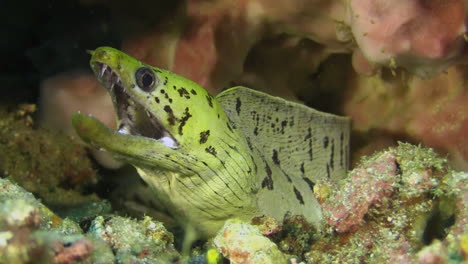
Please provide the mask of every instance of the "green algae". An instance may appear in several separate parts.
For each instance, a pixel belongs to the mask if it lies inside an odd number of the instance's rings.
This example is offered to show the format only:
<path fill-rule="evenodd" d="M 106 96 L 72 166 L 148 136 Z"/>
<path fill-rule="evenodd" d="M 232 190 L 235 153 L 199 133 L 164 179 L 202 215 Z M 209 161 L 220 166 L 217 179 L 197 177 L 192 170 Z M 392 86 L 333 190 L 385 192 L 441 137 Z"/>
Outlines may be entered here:
<path fill-rule="evenodd" d="M 433 168 L 438 171 L 442 172 L 446 171 L 448 167 L 447 163 L 447 159 L 441 157 L 431 148 L 422 147 L 421 145 L 417 146 L 407 143 L 402 142 L 398 142 L 398 147 L 389 149 L 390 151 L 395 152 L 398 158 L 398 163 L 402 171 L 405 171 L 406 174 L 416 171 L 424 169 Z"/>
<path fill-rule="evenodd" d="M 57 131 L 52 131 L 42 128 L 34 128 L 33 114 L 35 110 L 35 105 L 21 105 L 16 108 L 0 107 L 0 176 L 10 178 L 39 197 L 50 206 L 60 206 L 78 204 L 88 201 L 98 201 L 97 196 L 83 194 L 87 186 L 94 184 L 98 180 L 95 172 L 84 148 L 64 134 Z"/>

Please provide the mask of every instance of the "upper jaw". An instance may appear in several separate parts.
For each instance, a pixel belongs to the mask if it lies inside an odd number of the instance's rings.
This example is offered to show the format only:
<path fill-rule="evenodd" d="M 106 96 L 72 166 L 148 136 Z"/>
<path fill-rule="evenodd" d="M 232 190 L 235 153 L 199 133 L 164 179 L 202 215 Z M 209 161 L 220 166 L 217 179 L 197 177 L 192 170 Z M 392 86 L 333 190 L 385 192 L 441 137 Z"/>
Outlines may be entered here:
<path fill-rule="evenodd" d="M 143 105 L 131 97 L 118 74 L 107 64 L 99 62 L 93 62 L 92 67 L 98 79 L 101 83 L 109 92 L 113 100 L 118 120 L 118 132 L 122 134 L 141 136 L 151 138 L 159 141 L 168 147 L 173 148 L 177 148 L 178 144 L 175 139 L 154 114 Z"/>

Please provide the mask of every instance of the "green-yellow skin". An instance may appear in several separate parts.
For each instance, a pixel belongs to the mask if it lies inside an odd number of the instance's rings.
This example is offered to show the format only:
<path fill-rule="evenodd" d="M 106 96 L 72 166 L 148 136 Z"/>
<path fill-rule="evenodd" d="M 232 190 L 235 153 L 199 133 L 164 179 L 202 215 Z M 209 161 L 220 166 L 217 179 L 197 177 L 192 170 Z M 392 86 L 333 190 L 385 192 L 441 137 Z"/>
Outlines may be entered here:
<path fill-rule="evenodd" d="M 310 222 L 320 227 L 322 217 L 321 210 L 313 194 L 313 184 L 317 179 L 328 177 L 334 180 L 344 177 L 347 166 L 349 131 L 349 119 L 319 112 L 304 106 L 242 87 L 231 88 L 214 97 L 194 82 L 170 72 L 147 65 L 111 47 L 101 47 L 92 52 L 91 66 L 103 85 L 109 90 L 115 105 L 119 130 L 112 130 L 93 118 L 82 114 L 75 114 L 72 119 L 74 128 L 83 140 L 93 146 L 110 152 L 136 167 L 140 175 L 155 191 L 155 195 L 171 212 L 181 224 L 195 229 L 200 237 L 213 236 L 228 218 L 250 219 L 255 216 L 269 215 L 280 220 L 288 213 L 304 215 Z M 114 74 L 113 80 L 109 81 L 110 77 L 101 77 L 102 65 L 109 71 L 109 66 Z M 112 88 L 117 81 L 122 88 Z"/>

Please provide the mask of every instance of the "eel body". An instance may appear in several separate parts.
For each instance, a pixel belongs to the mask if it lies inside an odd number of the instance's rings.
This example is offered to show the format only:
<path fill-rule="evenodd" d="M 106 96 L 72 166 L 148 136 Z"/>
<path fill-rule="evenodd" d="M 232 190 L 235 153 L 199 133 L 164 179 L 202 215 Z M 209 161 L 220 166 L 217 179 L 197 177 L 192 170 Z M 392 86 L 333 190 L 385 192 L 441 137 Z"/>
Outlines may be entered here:
<path fill-rule="evenodd" d="M 348 118 L 320 112 L 305 106 L 243 87 L 231 88 L 214 97 L 196 83 L 168 71 L 147 65 L 113 48 L 101 47 L 92 52 L 91 66 L 97 77 L 110 93 L 114 103 L 118 127 L 116 131 L 112 130 L 93 118 L 82 114 L 75 114 L 72 119 L 73 126 L 81 138 L 92 146 L 111 152 L 117 157 L 133 165 L 141 176 L 154 190 L 155 195 L 181 224 L 193 227 L 201 237 L 212 237 L 228 218 L 249 219 L 256 216 L 268 215 L 280 220 L 287 214 L 305 216 L 308 221 L 319 227 L 322 219 L 322 213 L 313 191 L 315 182 L 319 179 L 327 178 L 334 181 L 345 177 L 348 164 L 350 122 Z"/>

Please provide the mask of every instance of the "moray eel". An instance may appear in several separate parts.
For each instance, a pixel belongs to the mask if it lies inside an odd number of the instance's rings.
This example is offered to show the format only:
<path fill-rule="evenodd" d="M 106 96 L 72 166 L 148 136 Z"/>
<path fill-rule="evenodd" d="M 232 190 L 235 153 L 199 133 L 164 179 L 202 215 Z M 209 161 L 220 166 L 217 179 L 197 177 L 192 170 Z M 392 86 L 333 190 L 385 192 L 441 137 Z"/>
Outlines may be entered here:
<path fill-rule="evenodd" d="M 183 226 L 192 226 L 200 238 L 213 236 L 228 218 L 238 218 L 248 220 L 252 217 L 266 215 L 282 220 L 285 215 L 302 215 L 311 223 L 320 228 L 322 220 L 322 212 L 313 192 L 315 182 L 319 179 L 337 180 L 345 177 L 348 164 L 350 122 L 348 118 L 320 112 L 306 106 L 243 87 L 230 88 L 213 97 L 204 88 L 189 80 L 168 71 L 147 65 L 118 50 L 108 47 L 101 47 L 92 52 L 90 64 L 99 81 L 106 87 L 114 102 L 118 127 L 115 132 L 90 116 L 77 113 L 72 116 L 72 123 L 79 136 L 90 145 L 109 152 L 134 166 L 143 180 L 153 188 L 156 197 Z"/>

